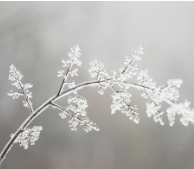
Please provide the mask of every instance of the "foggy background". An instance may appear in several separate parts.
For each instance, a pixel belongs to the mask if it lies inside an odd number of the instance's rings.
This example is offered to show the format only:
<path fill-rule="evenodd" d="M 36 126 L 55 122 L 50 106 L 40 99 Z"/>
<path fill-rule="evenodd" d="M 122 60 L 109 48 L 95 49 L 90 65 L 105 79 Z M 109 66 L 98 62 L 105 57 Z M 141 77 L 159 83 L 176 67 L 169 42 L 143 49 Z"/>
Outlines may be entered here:
<path fill-rule="evenodd" d="M 92 79 L 88 71 L 90 62 L 97 58 L 104 63 L 108 71 L 117 70 L 123 65 L 125 55 L 131 54 L 131 50 L 141 43 L 144 44 L 144 54 L 138 64 L 140 70 L 148 69 L 150 74 L 159 86 L 166 83 L 169 78 L 181 78 L 183 82 L 180 92 L 180 101 L 187 99 L 192 102 L 190 107 L 194 107 L 194 75 L 193 71 L 194 53 L 194 2 L 188 2 L 0 2 L 0 131 L 0 152 L 10 138 L 10 134 L 14 132 L 29 115 L 29 110 L 22 106 L 22 98 L 14 100 L 6 93 L 15 88 L 8 79 L 9 67 L 12 63 L 24 74 L 23 83 L 28 82 L 34 85 L 32 89 L 33 95 L 32 102 L 35 109 L 58 92 L 62 79 L 57 77 L 57 71 L 62 69 L 61 59 L 67 58 L 70 47 L 78 43 L 81 47 L 81 57 L 82 65 L 79 69 L 79 76 L 75 78 L 77 83 Z M 174 127 L 169 127 L 166 113 L 164 116 L 165 126 L 155 123 L 152 118 L 147 118 L 145 106 L 148 101 L 140 97 L 141 91 L 132 90 L 132 103 L 137 104 L 140 117 L 140 125 L 135 123 L 119 112 L 114 115 L 110 115 L 111 95 L 112 91 L 108 88 L 102 97 L 98 92 L 99 88 L 86 88 L 78 92 L 87 99 L 89 106 L 87 110 L 89 118 L 98 124 L 101 130 L 98 132 L 94 131 L 87 133 L 80 126 L 77 132 L 71 131 L 67 119 L 63 120 L 58 115 L 59 111 L 49 108 L 40 115 L 30 126 L 44 126 L 38 141 L 26 150 L 17 143 L 13 147 L 2 164 L 2 169 L 127 169 L 194 169 L 194 126 L 190 124 L 187 128 L 181 124 L 177 115 Z M 66 97 L 58 102 L 62 106 L 67 106 Z M 162 111 L 168 107 L 165 103 Z"/>

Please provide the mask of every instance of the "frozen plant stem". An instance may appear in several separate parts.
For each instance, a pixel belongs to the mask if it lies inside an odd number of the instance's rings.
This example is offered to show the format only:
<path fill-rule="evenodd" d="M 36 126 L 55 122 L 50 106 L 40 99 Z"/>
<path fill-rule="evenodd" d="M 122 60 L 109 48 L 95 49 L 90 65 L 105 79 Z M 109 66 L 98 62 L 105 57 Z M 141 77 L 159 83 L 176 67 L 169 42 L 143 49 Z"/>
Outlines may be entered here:
<path fill-rule="evenodd" d="M 113 102 L 111 106 L 111 114 L 114 114 L 117 110 L 129 117 L 129 119 L 139 124 L 139 114 L 137 111 L 137 106 L 130 104 L 132 94 L 126 91 L 131 88 L 144 91 L 141 96 L 146 99 L 149 98 L 150 100 L 146 105 L 147 109 L 146 112 L 149 117 L 153 116 L 154 121 L 164 125 L 162 116 L 165 112 L 160 111 L 161 105 L 163 101 L 171 106 L 166 111 L 170 126 L 174 124 L 176 114 L 182 115 L 181 121 L 183 125 L 187 126 L 189 122 L 194 123 L 194 110 L 189 107 L 190 102 L 186 101 L 183 103 L 178 103 L 176 102 L 179 96 L 177 88 L 179 88 L 182 82 L 180 79 L 174 79 L 168 80 L 167 84 L 157 87 L 156 84 L 150 76 L 147 70 L 139 72 L 136 83 L 127 80 L 137 75 L 138 68 L 135 62 L 141 59 L 139 55 L 143 54 L 143 46 L 139 45 L 137 49 L 133 49 L 133 53 L 130 55 L 125 57 L 125 62 L 124 60 L 125 67 L 120 67 L 118 76 L 114 70 L 110 75 L 106 70 L 103 63 L 97 60 L 97 59 L 92 62 L 89 72 L 93 78 L 96 78 L 96 80 L 86 82 L 76 85 L 74 81 L 67 81 L 69 76 L 77 76 L 78 69 L 73 67 L 74 65 L 81 66 L 81 61 L 78 59 L 81 55 L 79 45 L 73 47 L 69 53 L 68 52 L 69 59 L 63 61 L 62 59 L 63 67 L 66 67 L 66 71 L 62 70 L 58 71 L 58 77 L 63 77 L 61 85 L 57 94 L 48 100 L 37 109 L 34 111 L 30 100 L 32 93 L 28 90 L 33 86 L 30 84 L 23 84 L 21 80 L 23 76 L 16 68 L 13 64 L 10 67 L 10 71 L 9 80 L 11 80 L 13 85 L 21 91 L 14 91 L 12 90 L 7 94 L 14 99 L 20 96 L 24 97 L 23 105 L 29 109 L 31 113 L 25 121 L 21 125 L 14 134 L 12 134 L 10 139 L 0 154 L 0 165 L 13 145 L 15 143 L 19 142 L 20 145 L 27 149 L 29 144 L 33 145 L 38 140 L 40 132 L 43 128 L 40 126 L 35 126 L 31 129 L 27 128 L 32 121 L 47 108 L 51 106 L 63 112 L 59 113 L 59 114 L 63 120 L 68 115 L 70 119 L 69 122 L 69 127 L 76 132 L 79 123 L 87 133 L 92 130 L 100 131 L 95 123 L 89 120 L 89 119 L 86 115 L 86 109 L 88 106 L 87 100 L 83 97 L 78 95 L 78 91 L 86 87 L 100 87 L 99 93 L 103 94 L 105 89 L 109 87 L 113 90 L 112 99 L 113 97 Z M 55 101 L 67 95 L 70 95 L 68 99 L 69 106 L 65 108 L 55 103 Z M 65 84 L 70 89 L 64 90 Z M 113 86 L 117 85 L 118 90 Z"/>

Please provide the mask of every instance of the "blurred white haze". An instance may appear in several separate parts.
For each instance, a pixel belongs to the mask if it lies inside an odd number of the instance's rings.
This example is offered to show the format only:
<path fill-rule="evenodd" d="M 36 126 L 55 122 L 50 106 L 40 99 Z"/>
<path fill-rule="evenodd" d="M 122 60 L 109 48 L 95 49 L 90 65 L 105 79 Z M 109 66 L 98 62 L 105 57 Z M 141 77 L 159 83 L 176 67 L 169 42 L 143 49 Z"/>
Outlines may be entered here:
<path fill-rule="evenodd" d="M 150 74 L 158 85 L 166 84 L 167 79 L 178 78 L 184 80 L 180 90 L 180 101 L 187 99 L 192 102 L 190 107 L 194 107 L 194 73 L 193 69 L 194 57 L 194 2 L 0 2 L 0 122 L 0 152 L 9 139 L 11 133 L 15 132 L 20 125 L 29 115 L 29 111 L 22 106 L 22 99 L 14 100 L 6 95 L 13 87 L 8 79 L 9 67 L 12 63 L 24 74 L 23 82 L 33 83 L 33 95 L 32 99 L 34 110 L 49 98 L 57 93 L 62 79 L 57 77 L 57 71 L 62 69 L 61 59 L 65 59 L 70 48 L 79 43 L 82 55 L 80 59 L 82 63 L 76 78 L 77 84 L 91 79 L 89 72 L 90 62 L 97 58 L 104 63 L 107 70 L 118 70 L 123 64 L 125 55 L 129 55 L 133 49 L 140 43 L 144 43 L 144 54 L 138 64 L 140 70 L 148 69 Z M 131 90 L 132 96 L 132 103 L 137 104 L 140 117 L 140 124 L 135 123 L 119 112 L 112 116 L 110 106 L 112 101 L 110 88 L 106 90 L 104 95 L 100 95 L 97 88 L 85 88 L 78 93 L 85 97 L 90 105 L 87 109 L 89 118 L 97 123 L 101 130 L 87 133 L 80 126 L 77 132 L 70 130 L 67 118 L 63 120 L 58 116 L 59 111 L 49 108 L 38 117 L 30 126 L 44 126 L 39 139 L 33 146 L 25 150 L 16 143 L 2 163 L 1 169 L 194 169 L 194 126 L 190 124 L 186 127 L 181 124 L 177 115 L 174 127 L 169 126 L 166 114 L 164 116 L 165 125 L 162 126 L 146 116 L 146 100 L 140 96 L 141 92 L 136 90 Z M 67 100 L 64 98 L 57 102 L 63 106 L 67 106 Z M 168 106 L 164 104 L 163 108 L 164 112 Z"/>

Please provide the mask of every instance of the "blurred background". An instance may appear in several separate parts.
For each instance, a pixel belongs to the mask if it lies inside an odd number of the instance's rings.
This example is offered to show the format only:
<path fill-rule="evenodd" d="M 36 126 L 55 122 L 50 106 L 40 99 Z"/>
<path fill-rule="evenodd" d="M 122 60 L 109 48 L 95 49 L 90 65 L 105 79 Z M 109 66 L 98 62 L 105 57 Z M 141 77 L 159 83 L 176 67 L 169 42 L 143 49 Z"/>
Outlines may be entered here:
<path fill-rule="evenodd" d="M 194 107 L 194 97 L 193 93 L 194 79 L 193 65 L 194 59 L 194 2 L 188 2 L 0 2 L 0 111 L 0 149 L 2 150 L 10 137 L 28 116 L 29 112 L 22 104 L 22 98 L 14 100 L 6 94 L 11 89 L 15 89 L 8 80 L 9 66 L 13 63 L 24 75 L 23 82 L 28 82 L 34 85 L 32 89 L 33 95 L 32 101 L 34 110 L 49 98 L 57 93 L 62 79 L 57 77 L 57 71 L 62 69 L 61 59 L 65 59 L 71 46 L 79 44 L 82 50 L 82 65 L 79 69 L 79 76 L 74 79 L 78 83 L 92 79 L 88 72 L 90 62 L 97 58 L 104 62 L 107 70 L 118 70 L 123 64 L 124 56 L 131 53 L 131 49 L 142 43 L 144 44 L 144 55 L 138 64 L 140 70 L 148 69 L 151 75 L 158 85 L 165 84 L 169 78 L 180 78 L 184 81 L 180 91 L 180 102 L 186 99 L 192 102 L 190 107 Z M 140 91 L 132 90 L 132 103 L 137 104 L 140 116 L 140 124 L 136 124 L 119 112 L 114 115 L 110 115 L 111 95 L 112 91 L 108 88 L 102 97 L 98 92 L 99 88 L 86 88 L 78 93 L 87 99 L 89 106 L 87 110 L 89 118 L 97 123 L 101 130 L 99 132 L 93 131 L 87 134 L 80 126 L 77 132 L 71 131 L 68 125 L 68 119 L 63 120 L 58 116 L 59 110 L 49 108 L 40 115 L 30 126 L 44 126 L 38 141 L 26 151 L 16 143 L 2 164 L 2 169 L 76 169 L 176 169 L 194 169 L 194 126 L 190 124 L 187 128 L 181 124 L 177 115 L 174 127 L 169 127 L 166 113 L 164 116 L 165 126 L 155 123 L 152 118 L 148 118 L 146 114 L 146 101 L 140 95 Z M 66 97 L 58 102 L 62 106 L 67 106 Z M 164 104 L 163 111 L 168 107 Z"/>

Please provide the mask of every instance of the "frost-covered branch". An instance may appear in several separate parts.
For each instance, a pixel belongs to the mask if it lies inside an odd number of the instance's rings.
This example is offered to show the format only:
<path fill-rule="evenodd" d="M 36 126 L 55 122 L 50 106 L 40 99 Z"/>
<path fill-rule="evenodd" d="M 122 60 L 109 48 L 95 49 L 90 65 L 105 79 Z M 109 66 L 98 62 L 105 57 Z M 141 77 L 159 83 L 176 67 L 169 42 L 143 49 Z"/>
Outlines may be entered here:
<path fill-rule="evenodd" d="M 52 104 L 57 100 L 70 94 L 74 92 L 84 88 L 87 87 L 95 86 L 102 81 L 95 80 L 94 81 L 90 81 L 79 84 L 65 91 L 64 91 L 59 95 L 54 96 L 49 99 L 32 113 L 21 125 L 14 134 L 11 134 L 11 138 L 10 139 L 2 151 L 0 155 L 0 165 L 5 158 L 7 154 L 10 150 L 14 143 L 18 142 L 19 141 L 14 141 L 21 135 L 19 134 L 26 130 L 26 127 L 40 114 L 45 110 Z M 97 128 L 96 131 L 98 131 Z M 26 147 L 28 146 L 23 146 Z"/>
<path fill-rule="evenodd" d="M 78 113 L 72 113 L 68 111 L 68 108 L 66 109 L 60 106 L 55 103 L 51 103 L 53 107 L 55 107 L 62 111 L 62 112 L 59 113 L 59 116 L 63 119 L 65 119 L 67 116 L 67 114 L 70 118 L 69 123 L 70 123 L 69 125 L 71 129 L 72 130 L 73 130 L 77 131 L 77 127 L 78 123 L 79 123 L 84 126 L 84 130 L 87 132 L 91 131 L 93 129 L 97 131 L 99 131 L 100 130 L 95 123 L 94 123 L 88 119 L 88 117 L 81 118 L 77 116 L 81 115 Z"/>
<path fill-rule="evenodd" d="M 167 85 L 163 85 L 156 88 L 155 84 L 149 85 L 144 85 L 140 83 L 124 82 L 126 84 L 130 87 L 136 88 L 136 89 L 145 91 L 143 92 L 141 96 L 146 99 L 150 97 L 150 101 L 146 104 L 147 108 L 147 113 L 148 117 L 154 116 L 154 121 L 157 122 L 159 121 L 161 125 L 165 125 L 162 119 L 162 115 L 165 113 L 163 111 L 159 111 L 162 102 L 165 102 L 171 106 L 166 110 L 169 123 L 170 126 L 173 126 L 176 114 L 179 115 L 183 115 L 180 119 L 181 123 L 186 126 L 190 123 L 188 122 L 194 123 L 194 109 L 193 109 L 189 107 L 190 103 L 189 101 L 185 100 L 185 102 L 181 103 L 177 103 L 177 101 L 179 97 L 179 93 L 177 89 L 178 88 L 179 88 L 182 82 L 182 80 L 178 79 L 170 79 L 172 80 L 168 80 Z M 146 71 L 146 75 L 148 73 L 147 69 Z M 151 82 L 150 80 L 149 83 Z"/>
<path fill-rule="evenodd" d="M 137 109 L 137 105 L 130 105 L 130 102 L 131 94 L 126 92 L 126 91 L 123 90 L 117 91 L 112 85 L 111 88 L 114 92 L 112 96 L 113 100 L 113 104 L 111 106 L 111 110 L 112 110 L 111 114 L 113 114 L 118 110 L 122 111 L 120 112 L 122 113 L 129 117 L 129 119 L 134 121 L 135 123 L 139 123 L 139 119 Z"/>
<path fill-rule="evenodd" d="M 20 72 L 20 71 L 16 69 L 16 67 L 12 64 L 10 67 L 9 81 L 10 80 L 12 81 L 12 85 L 17 86 L 15 87 L 21 90 L 21 92 L 11 90 L 8 94 L 10 96 L 14 99 L 17 98 L 19 98 L 19 96 L 23 96 L 24 98 L 23 104 L 25 108 L 26 107 L 29 108 L 29 109 L 32 114 L 33 110 L 32 103 L 30 100 L 31 97 L 32 99 L 32 94 L 29 90 L 30 87 L 31 89 L 33 85 L 28 83 L 27 84 L 23 84 L 21 81 L 21 80 L 23 77 L 23 76 Z"/>
<path fill-rule="evenodd" d="M 78 73 L 78 69 L 76 68 L 71 71 L 72 67 L 73 67 L 73 65 L 81 66 L 81 62 L 78 58 L 81 56 L 80 49 L 79 45 L 75 45 L 77 46 L 72 47 L 70 52 L 68 53 L 68 57 L 70 57 L 66 60 L 62 60 L 63 65 L 61 66 L 66 67 L 66 72 L 63 70 L 58 71 L 58 75 L 56 76 L 61 77 L 63 77 L 63 80 L 61 86 L 59 90 L 58 95 L 60 95 L 63 90 L 63 88 L 65 85 L 66 84 L 73 85 L 74 83 L 74 81 L 70 82 L 66 82 L 67 79 L 69 75 L 74 76 L 78 76 L 77 71 Z"/>
<path fill-rule="evenodd" d="M 89 72 L 94 79 L 96 80 L 84 82 L 80 84 L 76 84 L 74 80 L 68 81 L 68 76 L 78 76 L 78 69 L 72 67 L 77 66 L 81 66 L 81 62 L 78 58 L 81 56 L 79 44 L 71 48 L 71 50 L 68 54 L 68 59 L 62 61 L 65 70 L 59 70 L 57 76 L 63 78 L 58 93 L 49 99 L 47 101 L 34 111 L 30 100 L 32 93 L 28 90 L 33 86 L 30 84 L 23 84 L 21 80 L 23 76 L 16 68 L 13 64 L 10 67 L 10 71 L 9 78 L 19 91 L 12 90 L 7 94 L 14 99 L 23 96 L 24 98 L 23 105 L 29 109 L 31 113 L 25 121 L 21 125 L 13 135 L 12 133 L 10 139 L 0 154 L 0 165 L 15 142 L 18 143 L 26 149 L 28 148 L 29 144 L 33 145 L 38 139 L 43 126 L 35 126 L 32 128 L 27 128 L 32 121 L 47 108 L 51 106 L 60 110 L 59 116 L 63 119 L 69 116 L 69 125 L 71 130 L 77 131 L 78 124 L 80 124 L 86 132 L 93 130 L 99 131 L 99 129 L 95 123 L 89 120 L 86 109 L 88 106 L 87 100 L 78 94 L 78 91 L 86 87 L 100 87 L 99 93 L 103 95 L 106 88 L 111 88 L 113 92 L 112 97 L 113 100 L 111 106 L 111 114 L 115 114 L 116 111 L 119 111 L 130 119 L 136 123 L 139 123 L 139 115 L 137 105 L 132 105 L 131 103 L 132 94 L 128 91 L 131 88 L 135 88 L 142 91 L 141 97 L 149 100 L 146 104 L 147 109 L 146 112 L 149 117 L 153 116 L 154 121 L 164 125 L 164 122 L 162 117 L 166 112 L 160 108 L 163 101 L 170 105 L 170 106 L 166 111 L 170 126 L 174 124 L 176 114 L 183 116 L 179 119 L 183 125 L 187 126 L 189 122 L 194 123 L 194 110 L 189 107 L 190 103 L 187 99 L 184 103 L 176 103 L 179 97 L 179 93 L 178 89 L 182 83 L 182 80 L 178 79 L 174 79 L 168 80 L 166 85 L 156 86 L 156 84 L 150 76 L 147 70 L 137 72 L 139 71 L 136 62 L 140 60 L 143 53 L 143 45 L 139 45 L 137 48 L 132 50 L 132 54 L 125 57 L 124 64 L 118 71 L 120 72 L 112 71 L 109 74 L 103 63 L 96 59 L 90 63 L 91 65 Z M 69 95 L 68 100 L 69 105 L 65 108 L 55 103 L 55 101 L 68 95 Z M 130 80 L 137 75 L 137 82 L 131 82 Z M 64 90 L 65 85 L 68 89 Z"/>

